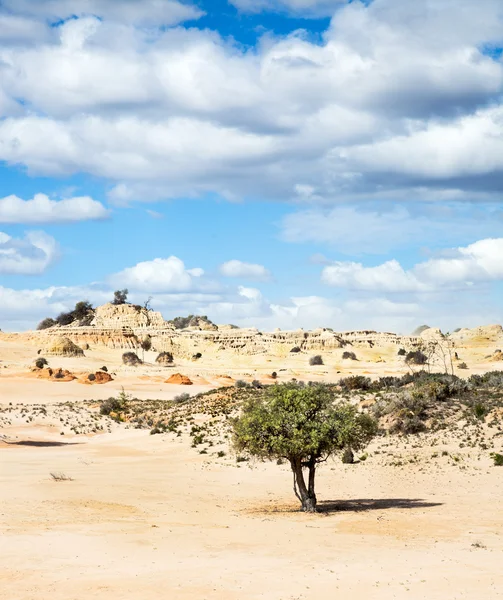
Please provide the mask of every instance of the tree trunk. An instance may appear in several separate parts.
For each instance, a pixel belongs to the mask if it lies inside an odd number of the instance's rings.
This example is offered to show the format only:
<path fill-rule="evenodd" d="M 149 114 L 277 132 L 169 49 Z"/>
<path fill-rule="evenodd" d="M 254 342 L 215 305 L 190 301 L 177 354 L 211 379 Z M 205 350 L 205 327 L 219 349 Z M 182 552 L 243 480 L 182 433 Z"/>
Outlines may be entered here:
<path fill-rule="evenodd" d="M 315 481 L 315 474 L 316 464 L 311 460 L 308 465 L 309 474 L 308 486 L 306 486 L 301 459 L 291 460 L 291 467 L 294 474 L 295 491 L 302 504 L 302 510 L 305 512 L 316 512 L 317 499 L 314 491 Z"/>

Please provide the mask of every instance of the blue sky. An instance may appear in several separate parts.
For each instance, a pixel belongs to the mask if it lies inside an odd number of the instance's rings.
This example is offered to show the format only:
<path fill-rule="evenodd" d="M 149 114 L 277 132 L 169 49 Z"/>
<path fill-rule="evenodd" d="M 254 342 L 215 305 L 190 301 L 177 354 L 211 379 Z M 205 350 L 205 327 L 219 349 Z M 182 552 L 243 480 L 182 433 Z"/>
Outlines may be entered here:
<path fill-rule="evenodd" d="M 145 0 L 4 0 L 0 4 L 0 327 L 5 330 L 24 330 L 86 298 L 96 304 L 110 300 L 114 289 L 127 287 L 135 303 L 152 296 L 152 305 L 168 318 L 189 313 L 206 314 L 215 321 L 269 329 L 332 327 L 339 330 L 371 328 L 407 332 L 424 322 L 447 329 L 503 321 L 503 104 L 503 8 L 499 0 L 419 0 L 413 3 L 396 0 L 215 0 L 209 1 Z"/>

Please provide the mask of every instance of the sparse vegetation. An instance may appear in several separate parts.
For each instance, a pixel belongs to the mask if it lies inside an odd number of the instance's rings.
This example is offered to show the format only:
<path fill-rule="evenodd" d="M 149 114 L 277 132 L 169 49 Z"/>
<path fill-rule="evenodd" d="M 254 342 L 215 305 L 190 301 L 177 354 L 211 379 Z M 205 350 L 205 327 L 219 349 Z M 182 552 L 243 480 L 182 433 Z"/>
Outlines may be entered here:
<path fill-rule="evenodd" d="M 172 325 L 177 329 L 185 329 L 189 327 L 198 327 L 202 322 L 207 326 L 214 327 L 214 324 L 210 321 L 206 315 L 189 315 L 186 317 L 177 317 L 168 322 Z"/>
<path fill-rule="evenodd" d="M 398 356 L 406 356 L 407 353 L 405 349 L 404 348 L 400 348 L 398 351 Z"/>
<path fill-rule="evenodd" d="M 343 351 L 342 358 L 344 360 L 351 360 L 356 361 L 357 359 L 356 354 L 353 352 L 349 351 L 345 351 L 344 353 Z"/>
<path fill-rule="evenodd" d="M 173 400 L 176 403 L 181 403 L 186 402 L 191 399 L 191 397 L 189 393 L 183 393 L 174 397 Z"/>
<path fill-rule="evenodd" d="M 156 363 L 160 365 L 167 366 L 172 364 L 174 360 L 173 354 L 169 352 L 165 351 L 159 354 L 156 359 Z"/>
<path fill-rule="evenodd" d="M 301 352 L 301 348 L 297 346 L 293 347 L 290 351 L 290 353 L 299 353 Z"/>
<path fill-rule="evenodd" d="M 114 297 L 112 301 L 112 304 L 117 306 L 118 305 L 123 305 L 127 303 L 128 293 L 129 295 L 129 291 L 128 289 L 125 289 L 121 290 L 116 290 L 114 293 Z"/>
<path fill-rule="evenodd" d="M 503 455 L 498 453 L 491 453 L 491 458 L 493 459 L 494 465 L 495 466 L 503 466 Z"/>
<path fill-rule="evenodd" d="M 51 318 L 45 318 L 38 324 L 37 329 L 39 331 L 47 329 L 53 327 L 57 325 L 57 321 L 55 319 Z"/>
<path fill-rule="evenodd" d="M 309 365 L 312 366 L 319 366 L 324 364 L 324 362 L 322 356 L 318 355 L 315 355 L 309 359 Z"/>
<path fill-rule="evenodd" d="M 127 352 L 122 355 L 122 358 L 123 364 L 130 366 L 137 366 L 142 364 L 142 360 L 138 357 L 136 353 L 132 352 Z"/>
<path fill-rule="evenodd" d="M 427 356 L 423 352 L 419 350 L 409 351 L 406 356 L 405 362 L 410 365 L 418 365 L 422 366 L 427 364 L 428 360 Z"/>
<path fill-rule="evenodd" d="M 35 361 L 35 365 L 38 369 L 42 369 L 49 364 L 46 358 L 40 357 Z"/>
<path fill-rule="evenodd" d="M 237 380 L 235 383 L 235 387 L 239 389 L 240 388 L 245 388 L 247 387 L 247 383 L 243 380 Z"/>

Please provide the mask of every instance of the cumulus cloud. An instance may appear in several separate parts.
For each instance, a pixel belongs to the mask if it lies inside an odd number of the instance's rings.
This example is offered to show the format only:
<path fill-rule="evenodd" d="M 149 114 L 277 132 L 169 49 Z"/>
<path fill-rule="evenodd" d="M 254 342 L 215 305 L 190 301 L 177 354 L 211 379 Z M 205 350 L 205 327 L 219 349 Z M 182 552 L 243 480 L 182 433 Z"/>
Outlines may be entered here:
<path fill-rule="evenodd" d="M 219 270 L 221 275 L 231 278 L 252 279 L 266 281 L 271 279 L 271 273 L 263 265 L 244 262 L 237 260 L 231 260 L 221 265 Z"/>
<path fill-rule="evenodd" d="M 360 263 L 350 262 L 336 262 L 322 270 L 322 280 L 326 285 L 354 290 L 389 292 L 429 292 L 447 288 L 465 288 L 480 283 L 503 280 L 503 238 L 481 240 L 470 245 L 452 250 L 444 257 L 440 256 L 415 265 L 412 269 L 406 270 L 394 259 L 374 267 L 367 267 Z"/>
<path fill-rule="evenodd" d="M 144 26 L 173 25 L 188 20 L 197 19 L 204 13 L 194 5 L 173 0 L 3 0 L 2 4 L 4 8 L 20 14 L 40 17 L 50 20 L 66 19 L 75 16 L 95 16 L 116 21 Z"/>
<path fill-rule="evenodd" d="M 412 189 L 431 198 L 447 189 L 474 200 L 480 192 L 495 193 L 501 177 L 501 94 L 503 90 L 503 64 L 483 51 L 486 46 L 501 43 L 502 19 L 499 0 L 438 0 L 434 5 L 390 0 L 341 4 L 319 44 L 300 34 L 272 39 L 249 52 L 207 30 L 168 28 L 152 34 L 127 25 L 151 14 L 154 21 L 169 13 L 167 0 L 159 3 L 123 1 L 35 2 L 9 0 L 14 16 L 29 18 L 64 14 L 65 6 L 82 15 L 97 12 L 104 21 L 87 15 L 50 29 L 51 41 L 24 45 L 4 43 L 0 50 L 0 123 L 0 160 L 28 167 L 33 173 L 64 175 L 83 172 L 107 179 L 112 187 L 111 197 L 118 201 L 194 196 L 215 192 L 225 198 L 255 197 L 320 202 L 395 194 L 396 199 L 408 198 Z M 317 8 L 324 2 L 284 0 L 292 8 Z"/>
<path fill-rule="evenodd" d="M 58 258 L 58 246 L 54 238 L 40 231 L 33 231 L 27 233 L 24 238 L 14 238 L 0 231 L 0 273 L 8 274 L 33 275 L 42 273 Z"/>
<path fill-rule="evenodd" d="M 88 220 L 101 220 L 109 217 L 110 213 L 101 203 L 87 196 L 70 198 L 61 200 L 52 200 L 44 194 L 36 194 L 33 199 L 25 200 L 13 195 L 0 199 L 0 223 L 17 224 L 67 223 Z"/>
<path fill-rule="evenodd" d="M 174 256 L 165 259 L 161 258 L 157 258 L 151 261 L 140 262 L 133 267 L 127 268 L 120 272 L 111 276 L 108 280 L 110 284 L 122 288 L 126 288 L 136 291 L 148 293 L 185 292 L 195 289 L 194 278 L 198 278 L 202 276 L 204 271 L 198 268 L 197 269 L 187 270 L 183 261 Z"/>

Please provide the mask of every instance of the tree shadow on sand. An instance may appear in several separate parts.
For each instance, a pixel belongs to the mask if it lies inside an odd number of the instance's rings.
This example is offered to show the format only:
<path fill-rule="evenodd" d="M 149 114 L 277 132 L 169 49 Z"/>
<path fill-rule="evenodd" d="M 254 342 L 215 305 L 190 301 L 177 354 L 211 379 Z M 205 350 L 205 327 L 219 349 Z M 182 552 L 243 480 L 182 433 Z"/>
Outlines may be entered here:
<path fill-rule="evenodd" d="M 419 499 L 389 498 L 391 499 L 354 499 L 348 500 L 326 501 L 319 502 L 317 508 L 319 513 L 346 512 L 362 512 L 374 510 L 397 509 L 416 509 L 437 507 L 442 505 L 442 503 L 434 502 L 429 502 Z"/>
<path fill-rule="evenodd" d="M 3 440 L 6 444 L 10 445 L 32 447 L 38 447 L 43 448 L 58 447 L 80 445 L 80 442 L 67 442 L 45 441 L 32 441 L 28 440 L 24 441 L 18 441 L 14 442 Z"/>

